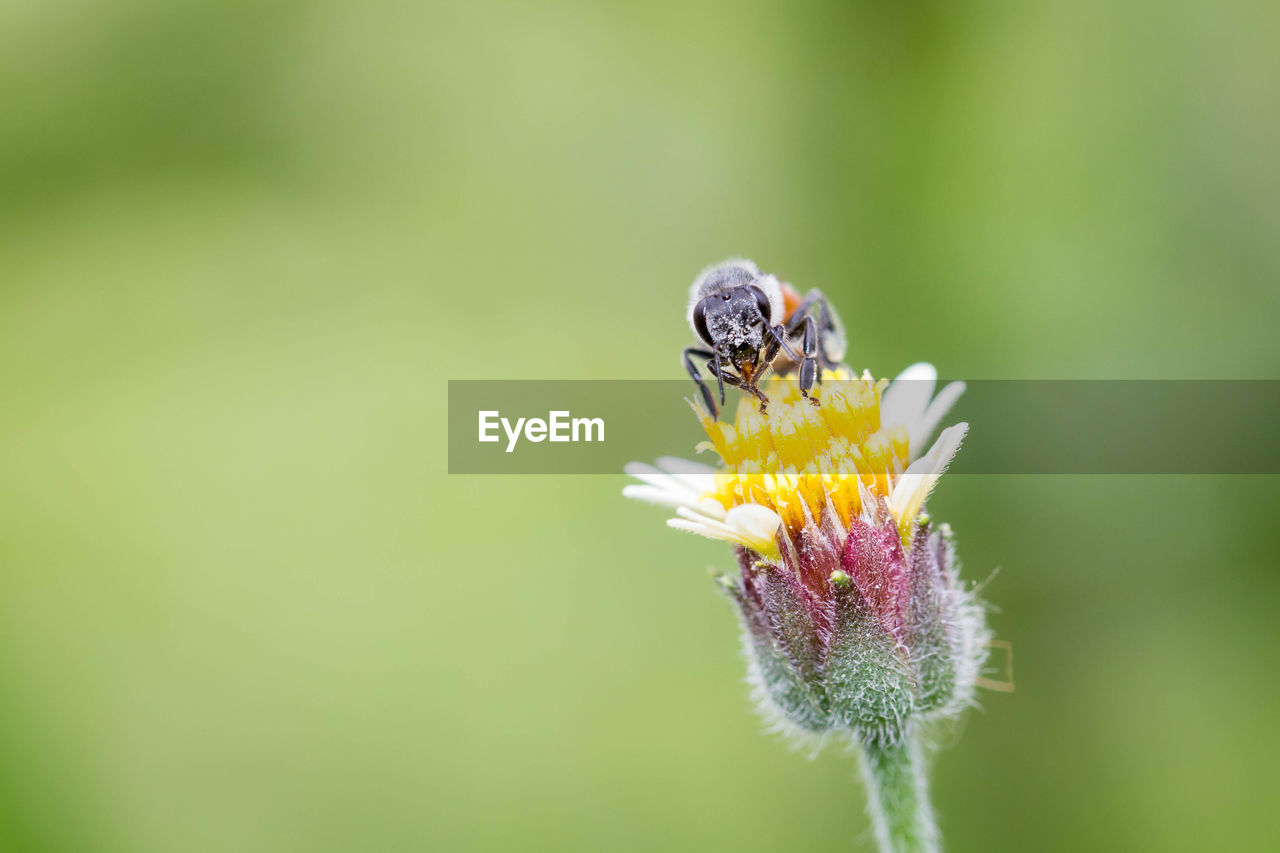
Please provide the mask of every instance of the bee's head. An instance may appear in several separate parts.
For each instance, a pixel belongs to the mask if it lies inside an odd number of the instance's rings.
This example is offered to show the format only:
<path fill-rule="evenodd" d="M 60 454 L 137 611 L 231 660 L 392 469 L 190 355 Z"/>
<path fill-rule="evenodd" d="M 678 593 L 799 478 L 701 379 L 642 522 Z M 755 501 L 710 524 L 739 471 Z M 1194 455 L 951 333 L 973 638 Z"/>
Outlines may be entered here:
<path fill-rule="evenodd" d="M 768 301 L 759 288 L 749 284 L 725 289 L 704 297 L 693 307 L 692 324 L 696 334 L 720 355 L 736 362 L 753 357 L 763 346 L 768 314 Z"/>
<path fill-rule="evenodd" d="M 692 288 L 689 315 L 690 324 L 695 334 L 711 348 L 736 365 L 755 362 L 764 343 L 773 312 L 770 299 L 766 292 L 767 281 L 750 261 L 733 261 L 709 269 L 701 275 Z"/>

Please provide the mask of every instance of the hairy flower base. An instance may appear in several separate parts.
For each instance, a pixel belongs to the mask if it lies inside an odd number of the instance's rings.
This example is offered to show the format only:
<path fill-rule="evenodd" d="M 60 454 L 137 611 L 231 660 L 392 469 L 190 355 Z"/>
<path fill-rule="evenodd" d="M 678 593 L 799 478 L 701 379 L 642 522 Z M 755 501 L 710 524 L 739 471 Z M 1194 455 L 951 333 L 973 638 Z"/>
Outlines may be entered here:
<path fill-rule="evenodd" d="M 753 682 L 765 711 L 783 725 L 810 732 L 851 731 L 862 741 L 893 743 L 901 739 L 909 720 L 951 715 L 971 702 L 975 680 L 985 660 L 988 636 L 981 609 L 971 593 L 960 587 L 948 528 L 933 530 L 926 518 L 914 524 L 904 547 L 896 521 L 883 504 L 873 518 L 856 517 L 846 531 L 830 523 L 810 523 L 795 535 L 784 535 L 778 559 L 769 559 L 742 546 L 736 549 L 740 573 L 722 578 L 722 584 L 739 607 Z"/>

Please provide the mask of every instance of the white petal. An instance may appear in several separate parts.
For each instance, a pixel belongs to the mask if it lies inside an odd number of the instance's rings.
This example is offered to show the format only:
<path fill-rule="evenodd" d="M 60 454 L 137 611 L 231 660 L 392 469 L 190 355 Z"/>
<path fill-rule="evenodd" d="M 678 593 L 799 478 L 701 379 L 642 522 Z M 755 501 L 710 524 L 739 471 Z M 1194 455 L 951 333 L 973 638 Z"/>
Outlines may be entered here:
<path fill-rule="evenodd" d="M 965 383 L 961 381 L 954 381 L 945 386 L 930 404 L 916 423 L 908 426 L 910 441 L 910 447 L 916 454 L 923 448 L 936 427 L 966 389 Z"/>
<path fill-rule="evenodd" d="M 912 463 L 895 484 L 889 502 L 890 510 L 900 523 L 909 523 L 919 512 L 932 489 L 958 450 L 968 428 L 967 423 L 959 423 L 944 430 L 927 455 Z"/>
<path fill-rule="evenodd" d="M 724 507 L 719 501 L 708 497 L 700 500 L 694 505 L 699 512 L 706 516 L 721 520 L 726 517 L 726 512 Z"/>
<path fill-rule="evenodd" d="M 766 507 L 755 504 L 743 504 L 730 509 L 726 516 L 726 523 L 731 526 L 743 531 L 758 539 L 773 541 L 782 523 L 781 517 L 774 511 Z"/>
<path fill-rule="evenodd" d="M 629 462 L 624 467 L 624 471 L 627 475 L 643 479 L 655 477 L 664 478 L 671 476 L 651 465 L 640 462 Z"/>
<path fill-rule="evenodd" d="M 657 459 L 656 464 L 662 470 L 674 475 L 691 475 L 700 476 L 713 475 L 716 469 L 705 464 L 679 457 L 665 456 Z"/>
<path fill-rule="evenodd" d="M 691 516 L 682 513 L 680 518 L 668 519 L 667 524 L 670 526 L 688 530 L 708 537 L 737 542 L 743 538 L 741 532 L 721 522 L 697 516 Z"/>
<path fill-rule="evenodd" d="M 714 490 L 716 485 L 714 474 L 709 472 L 689 473 L 670 473 L 669 476 L 673 478 L 684 488 L 700 495 Z"/>
<path fill-rule="evenodd" d="M 675 507 L 677 515 L 689 520 L 709 524 L 724 524 L 726 515 L 722 507 L 716 504 L 719 512 L 708 512 L 702 507 L 698 505 L 691 505 L 687 504 Z"/>
<path fill-rule="evenodd" d="M 655 487 L 689 496 L 691 500 L 695 500 L 706 490 L 698 490 L 683 481 L 679 478 L 644 463 L 634 462 L 628 464 L 623 468 L 627 474 Z"/>
<path fill-rule="evenodd" d="M 624 487 L 622 491 L 624 497 L 635 499 L 658 505 L 672 507 L 691 506 L 689 498 L 679 493 L 646 484 L 631 484 Z"/>
<path fill-rule="evenodd" d="M 719 521 L 701 516 L 685 507 L 677 507 L 677 513 L 681 517 L 667 520 L 668 526 L 694 533 L 710 538 L 736 543 L 769 556 L 778 556 L 776 533 L 781 524 L 781 518 L 768 508 L 752 504 L 747 504 L 732 508 L 727 515 L 725 521 Z"/>
<path fill-rule="evenodd" d="M 907 427 L 910 434 L 913 425 L 921 419 L 927 408 L 936 385 L 937 371 L 931 364 L 921 362 L 913 365 L 900 373 L 883 392 L 881 403 L 881 423 L 886 426 L 901 425 Z"/>
<path fill-rule="evenodd" d="M 921 469 L 940 476 L 946 469 L 958 450 L 968 430 L 968 423 L 960 422 L 944 430 L 925 457 L 909 467 L 914 467 L 922 462 Z"/>
<path fill-rule="evenodd" d="M 736 531 L 730 530 L 723 530 L 683 519 L 676 518 L 667 520 L 667 525 L 673 528 L 687 531 L 709 538 L 741 545 L 769 557 L 777 558 L 779 553 L 777 545 L 773 540 L 759 540 L 745 536 Z"/>
<path fill-rule="evenodd" d="M 672 518 L 667 520 L 667 526 L 722 541 L 737 541 L 732 536 L 728 535 L 721 529 L 713 528 L 705 524 L 681 518 Z"/>

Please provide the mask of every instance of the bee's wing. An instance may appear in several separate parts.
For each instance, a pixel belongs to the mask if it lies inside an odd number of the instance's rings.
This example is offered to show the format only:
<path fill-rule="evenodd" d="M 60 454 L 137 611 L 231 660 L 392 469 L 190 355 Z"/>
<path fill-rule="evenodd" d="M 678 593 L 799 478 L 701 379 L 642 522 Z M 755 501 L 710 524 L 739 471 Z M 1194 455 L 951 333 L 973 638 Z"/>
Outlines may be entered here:
<path fill-rule="evenodd" d="M 785 307 L 786 325 L 791 326 L 796 312 L 803 308 L 818 322 L 825 320 L 821 329 L 822 333 L 821 337 L 823 353 L 830 362 L 843 363 L 847 345 L 847 340 L 843 324 L 829 301 L 820 290 L 814 289 L 803 297 L 789 284 L 783 282 L 780 286 Z"/>
<path fill-rule="evenodd" d="M 847 339 L 843 324 L 835 310 L 827 301 L 827 326 L 822 337 L 822 347 L 826 356 L 829 360 L 838 364 L 843 363 L 847 346 Z"/>

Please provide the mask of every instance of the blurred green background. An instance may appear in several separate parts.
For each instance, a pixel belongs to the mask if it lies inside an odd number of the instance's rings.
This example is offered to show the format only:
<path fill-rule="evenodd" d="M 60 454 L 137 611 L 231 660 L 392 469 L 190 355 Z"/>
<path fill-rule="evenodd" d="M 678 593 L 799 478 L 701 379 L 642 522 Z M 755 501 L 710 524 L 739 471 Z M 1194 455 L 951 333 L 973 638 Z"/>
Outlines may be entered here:
<path fill-rule="evenodd" d="M 488 3 L 7 2 L 0 6 L 0 843 L 2 851 L 841 850 L 868 841 L 853 759 L 834 750 L 812 760 L 761 732 L 747 702 L 733 616 L 704 571 L 730 562 L 727 548 L 665 529 L 663 513 L 619 498 L 622 477 L 449 477 L 445 472 L 446 378 L 678 378 L 685 287 L 702 265 L 736 253 L 832 297 L 853 334 L 850 362 L 884 376 L 926 358 L 951 377 L 1277 378 L 1280 260 L 1280 8 L 1265 2 Z M 955 527 L 969 578 L 987 578 L 996 631 L 1015 646 L 1017 693 L 990 693 L 936 762 L 935 792 L 950 850 L 1263 850 L 1275 841 L 1277 726 L 1277 477 L 954 477 L 943 481 L 930 509 Z M 1207 411 L 1200 455 L 1233 438 Z"/>

